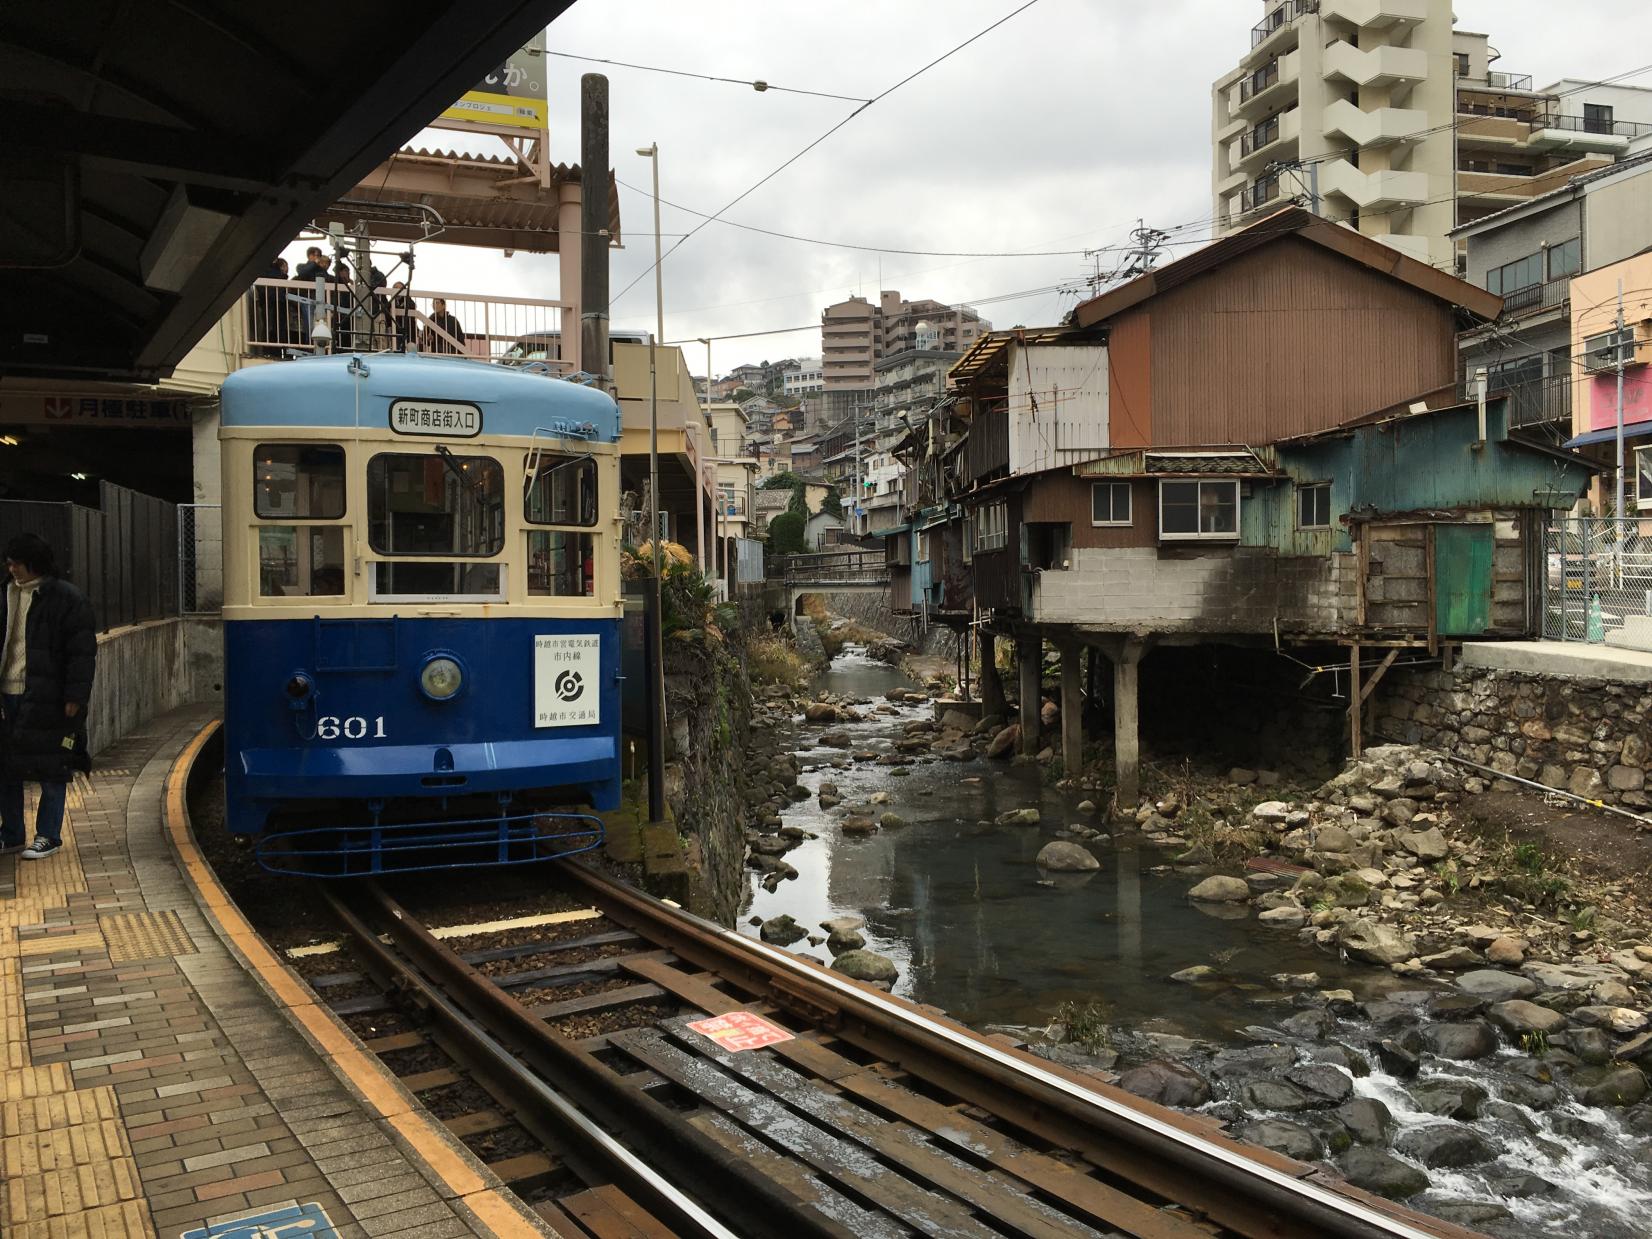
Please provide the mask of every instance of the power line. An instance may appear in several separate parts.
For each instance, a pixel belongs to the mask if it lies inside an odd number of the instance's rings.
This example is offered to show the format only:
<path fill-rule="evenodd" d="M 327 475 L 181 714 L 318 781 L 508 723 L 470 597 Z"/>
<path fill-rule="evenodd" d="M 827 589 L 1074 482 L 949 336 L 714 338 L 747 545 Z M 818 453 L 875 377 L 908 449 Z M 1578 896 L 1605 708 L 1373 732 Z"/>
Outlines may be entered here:
<path fill-rule="evenodd" d="M 778 85 L 760 79 L 752 80 L 733 78 L 662 67 L 637 64 L 608 59 L 547 50 L 546 54 L 572 60 L 721 83 L 748 86 L 760 93 L 774 91 L 864 104 L 870 101 L 859 97 Z"/>
<path fill-rule="evenodd" d="M 661 258 L 647 267 L 611 299 L 610 306 L 625 295 L 669 256 L 710 223 L 802 158 L 869 108 L 921 75 L 1034 5 L 1039 0 L 1026 0 L 1020 6 L 858 106 L 823 133 L 738 195 L 712 216 L 704 220 L 671 246 Z"/>

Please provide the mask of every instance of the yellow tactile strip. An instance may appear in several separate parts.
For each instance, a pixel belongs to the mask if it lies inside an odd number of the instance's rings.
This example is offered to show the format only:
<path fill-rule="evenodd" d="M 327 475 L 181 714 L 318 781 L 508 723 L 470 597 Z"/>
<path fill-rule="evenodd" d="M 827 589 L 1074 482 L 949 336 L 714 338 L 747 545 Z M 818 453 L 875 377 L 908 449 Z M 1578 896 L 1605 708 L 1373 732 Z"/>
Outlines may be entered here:
<path fill-rule="evenodd" d="M 106 941 L 96 928 L 70 921 L 70 903 L 85 900 L 88 887 L 75 843 L 74 817 L 85 809 L 79 786 L 70 791 L 62 850 L 39 861 L 15 861 L 16 896 L 0 902 L 0 1020 L 5 1032 L 5 1055 L 0 1074 L 0 1228 L 9 1239 L 154 1239 L 155 1234 L 112 1087 L 76 1088 L 67 1063 L 35 1065 L 30 1056 L 22 981 L 23 961 L 61 954 L 103 953 Z"/>
<path fill-rule="evenodd" d="M 542 1238 L 551 1228 L 524 1216 L 514 1198 L 487 1182 L 455 1148 L 439 1124 L 398 1085 L 376 1057 L 359 1044 L 277 958 L 240 911 L 200 853 L 191 834 L 186 798 L 187 778 L 192 764 L 215 730 L 216 724 L 204 728 L 183 750 L 166 779 L 165 828 L 177 852 L 185 877 L 195 888 L 198 900 L 270 993 L 359 1093 L 364 1109 L 387 1122 L 458 1199 L 499 1239 Z"/>
<path fill-rule="evenodd" d="M 131 962 L 196 954 L 197 950 L 175 911 L 169 909 L 159 912 L 100 914 L 97 919 L 103 938 L 108 942 L 109 956 L 112 962 Z"/>

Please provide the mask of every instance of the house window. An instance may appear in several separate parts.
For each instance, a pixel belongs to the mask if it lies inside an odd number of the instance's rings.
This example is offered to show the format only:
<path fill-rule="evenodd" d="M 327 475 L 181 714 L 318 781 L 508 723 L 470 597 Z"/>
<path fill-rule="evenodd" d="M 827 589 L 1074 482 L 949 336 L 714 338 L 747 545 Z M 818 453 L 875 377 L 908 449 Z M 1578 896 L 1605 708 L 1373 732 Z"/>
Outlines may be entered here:
<path fill-rule="evenodd" d="M 1581 238 L 1576 237 L 1550 246 L 1547 252 L 1548 279 L 1553 280 L 1569 277 L 1581 270 Z"/>
<path fill-rule="evenodd" d="M 1628 365 L 1632 360 L 1632 335 L 1627 328 L 1620 334 L 1616 329 L 1586 338 L 1584 342 L 1585 348 L 1584 365 L 1585 371 L 1615 370 L 1621 362 Z"/>
<path fill-rule="evenodd" d="M 1234 479 L 1216 480 L 1164 480 L 1160 482 L 1159 535 L 1162 540 L 1232 540 L 1238 537 L 1239 482 Z"/>
<path fill-rule="evenodd" d="M 1300 529 L 1326 529 L 1330 527 L 1330 482 L 1297 485 L 1298 525 Z"/>
<path fill-rule="evenodd" d="M 918 562 L 927 564 L 931 558 L 931 541 L 932 535 L 928 530 L 920 531 L 918 538 Z"/>
<path fill-rule="evenodd" d="M 1470 70 L 1470 61 L 1469 54 L 1465 52 L 1454 53 L 1456 64 L 1456 76 L 1465 77 L 1469 76 Z"/>
<path fill-rule="evenodd" d="M 1635 499 L 1637 510 L 1652 510 L 1652 447 L 1640 447 L 1635 449 L 1636 479 Z"/>
<path fill-rule="evenodd" d="M 1127 482 L 1105 482 L 1092 484 L 1092 526 L 1128 526 L 1132 524 L 1131 485 Z"/>
<path fill-rule="evenodd" d="M 1612 106 L 1608 105 L 1584 103 L 1584 131 L 1599 134 L 1610 134 L 1614 132 L 1614 115 Z"/>
<path fill-rule="evenodd" d="M 986 505 L 975 510 L 974 514 L 975 534 L 975 550 L 982 552 L 1003 549 L 1007 544 L 1007 505 L 1001 502 Z"/>
<path fill-rule="evenodd" d="M 1486 289 L 1500 296 L 1539 284 L 1543 281 L 1543 257 L 1541 253 L 1529 255 L 1489 271 L 1486 277 Z M 1517 168 L 1515 172 L 1523 171 Z"/>

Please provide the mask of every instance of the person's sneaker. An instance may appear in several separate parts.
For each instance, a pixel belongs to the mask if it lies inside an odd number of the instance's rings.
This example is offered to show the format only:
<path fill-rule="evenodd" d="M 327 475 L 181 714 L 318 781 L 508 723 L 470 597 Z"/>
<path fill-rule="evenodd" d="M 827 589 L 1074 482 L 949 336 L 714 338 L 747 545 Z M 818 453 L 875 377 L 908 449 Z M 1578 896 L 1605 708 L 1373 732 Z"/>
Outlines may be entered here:
<path fill-rule="evenodd" d="M 0 855 L 22 851 L 26 845 L 22 842 L 8 843 L 0 841 Z"/>
<path fill-rule="evenodd" d="M 22 859 L 40 859 L 51 855 L 62 848 L 61 842 L 54 842 L 41 835 L 36 838 L 22 853 Z"/>

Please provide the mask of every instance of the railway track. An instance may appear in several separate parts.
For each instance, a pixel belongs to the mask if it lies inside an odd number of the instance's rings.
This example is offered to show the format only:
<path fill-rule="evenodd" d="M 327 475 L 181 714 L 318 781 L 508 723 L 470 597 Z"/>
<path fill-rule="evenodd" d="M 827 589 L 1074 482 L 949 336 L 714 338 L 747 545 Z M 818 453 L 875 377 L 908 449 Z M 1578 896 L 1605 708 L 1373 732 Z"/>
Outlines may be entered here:
<path fill-rule="evenodd" d="M 415 1091 L 447 1090 L 444 1119 L 458 1137 L 499 1133 L 490 1165 L 559 1231 L 569 1236 L 714 1236 L 1134 1236 L 1144 1239 L 1296 1237 L 1322 1239 L 1469 1239 L 1474 1233 L 1363 1193 L 1311 1166 L 1232 1140 L 1213 1122 L 1163 1109 L 653 899 L 581 866 L 565 866 L 562 878 L 592 909 L 548 932 L 506 945 L 449 947 L 378 886 L 328 894 L 374 987 L 352 972 L 312 980 L 348 1016 L 384 1014 L 392 1031 L 367 1039 Z M 752 1033 L 761 1046 L 739 1049 L 731 1034 Z M 430 1066 L 437 1049 L 459 1067 Z"/>

